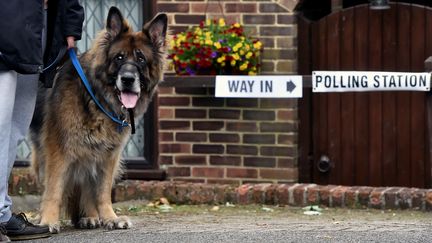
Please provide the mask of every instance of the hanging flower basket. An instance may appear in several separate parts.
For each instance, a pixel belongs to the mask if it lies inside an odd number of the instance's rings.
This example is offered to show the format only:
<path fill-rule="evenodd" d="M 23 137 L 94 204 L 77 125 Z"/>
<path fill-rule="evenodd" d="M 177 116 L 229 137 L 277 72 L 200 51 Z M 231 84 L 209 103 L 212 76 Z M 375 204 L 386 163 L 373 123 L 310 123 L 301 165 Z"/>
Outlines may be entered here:
<path fill-rule="evenodd" d="M 262 44 L 259 40 L 246 36 L 243 26 L 237 23 L 230 25 L 226 25 L 225 20 L 222 18 L 218 20 L 208 20 L 204 21 L 198 26 L 189 28 L 187 31 L 176 34 L 170 42 L 169 57 L 172 61 L 175 70 L 178 75 L 255 75 L 259 72 L 260 66 L 260 53 L 262 50 Z"/>

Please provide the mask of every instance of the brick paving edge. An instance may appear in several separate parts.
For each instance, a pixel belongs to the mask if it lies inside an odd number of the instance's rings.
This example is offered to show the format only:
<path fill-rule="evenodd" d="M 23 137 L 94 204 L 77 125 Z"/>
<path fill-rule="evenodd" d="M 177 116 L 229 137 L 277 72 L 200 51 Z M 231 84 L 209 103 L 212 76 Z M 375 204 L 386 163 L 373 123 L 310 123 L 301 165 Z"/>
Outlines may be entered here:
<path fill-rule="evenodd" d="M 163 181 L 149 181 L 127 180 L 116 184 L 113 191 L 113 200 L 117 202 L 142 199 L 147 200 L 155 200 L 163 197 L 167 198 L 170 202 L 177 204 L 208 204 L 215 205 L 229 203 L 245 205 L 246 204 L 285 205 L 296 206 L 319 205 L 330 207 L 361 208 L 390 209 L 410 209 L 426 211 L 432 211 L 432 189 L 428 189 L 397 187 L 378 187 L 325 185 L 307 184 L 271 184 L 267 183 L 259 184 L 246 184 L 239 186 Z"/>

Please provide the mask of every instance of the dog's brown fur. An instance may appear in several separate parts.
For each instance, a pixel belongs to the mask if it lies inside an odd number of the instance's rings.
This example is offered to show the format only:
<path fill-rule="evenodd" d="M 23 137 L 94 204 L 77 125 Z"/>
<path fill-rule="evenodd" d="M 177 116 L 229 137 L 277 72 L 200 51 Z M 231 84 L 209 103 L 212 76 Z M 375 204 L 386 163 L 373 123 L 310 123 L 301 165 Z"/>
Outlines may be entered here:
<path fill-rule="evenodd" d="M 113 210 L 111 202 L 111 191 L 113 182 L 121 170 L 121 153 L 131 132 L 129 127 L 119 130 L 118 125 L 100 111 L 85 89 L 71 63 L 67 62 L 61 70 L 53 88 L 39 100 L 31 129 L 31 137 L 33 144 L 33 165 L 44 187 L 41 205 L 41 224 L 49 225 L 51 232 L 59 232 L 59 218 L 63 205 L 77 228 L 95 228 L 101 225 L 109 229 L 129 228 L 132 222 L 126 217 L 118 217 Z M 130 123 L 128 114 L 122 106 L 127 98 L 119 98 L 120 91 L 140 93 L 133 110 L 137 119 L 143 115 L 162 76 L 165 58 L 167 19 L 166 14 L 160 14 L 143 27 L 142 31 L 133 32 L 116 7 L 112 7 L 108 15 L 106 29 L 102 31 L 95 40 L 92 48 L 80 57 L 80 62 L 97 97 L 105 108 L 116 114 L 121 114 Z"/>

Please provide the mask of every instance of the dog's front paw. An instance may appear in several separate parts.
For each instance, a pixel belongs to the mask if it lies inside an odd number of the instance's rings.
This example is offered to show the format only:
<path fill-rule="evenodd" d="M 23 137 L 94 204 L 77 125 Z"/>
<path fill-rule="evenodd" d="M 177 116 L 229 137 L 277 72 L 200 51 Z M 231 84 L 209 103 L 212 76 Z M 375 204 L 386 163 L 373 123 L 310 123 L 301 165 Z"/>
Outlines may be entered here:
<path fill-rule="evenodd" d="M 49 228 L 49 230 L 52 234 L 56 234 L 60 233 L 60 223 L 56 222 L 58 223 L 54 223 L 46 224 Z"/>
<path fill-rule="evenodd" d="M 131 227 L 132 225 L 132 224 L 129 218 L 125 216 L 121 216 L 113 219 L 109 219 L 103 220 L 103 226 L 107 229 L 111 230 L 116 229 L 127 229 Z"/>
<path fill-rule="evenodd" d="M 100 222 L 99 218 L 93 217 L 83 217 L 77 222 L 76 226 L 77 228 L 86 229 L 92 229 L 99 228 L 100 226 Z"/>

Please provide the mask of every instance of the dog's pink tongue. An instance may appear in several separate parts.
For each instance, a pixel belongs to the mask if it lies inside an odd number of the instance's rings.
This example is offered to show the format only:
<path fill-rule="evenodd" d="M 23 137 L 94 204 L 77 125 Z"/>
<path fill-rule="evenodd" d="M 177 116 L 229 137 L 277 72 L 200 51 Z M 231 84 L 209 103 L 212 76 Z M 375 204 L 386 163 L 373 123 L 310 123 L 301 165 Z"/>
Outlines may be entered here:
<path fill-rule="evenodd" d="M 138 94 L 130 92 L 121 92 L 121 101 L 125 108 L 133 108 L 135 107 L 138 100 Z"/>

